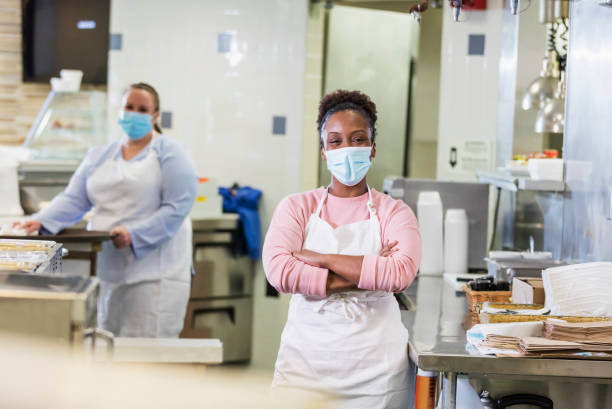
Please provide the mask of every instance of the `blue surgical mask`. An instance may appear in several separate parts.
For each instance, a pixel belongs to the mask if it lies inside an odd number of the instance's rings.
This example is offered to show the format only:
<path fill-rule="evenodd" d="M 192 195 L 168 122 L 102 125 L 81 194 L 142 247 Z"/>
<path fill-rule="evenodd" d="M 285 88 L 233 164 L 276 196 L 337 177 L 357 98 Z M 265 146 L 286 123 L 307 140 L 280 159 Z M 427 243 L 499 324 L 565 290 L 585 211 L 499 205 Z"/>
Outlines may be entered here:
<path fill-rule="evenodd" d="M 121 111 L 118 122 L 125 134 L 132 140 L 140 139 L 152 131 L 152 115 L 129 111 Z"/>
<path fill-rule="evenodd" d="M 334 177 L 341 183 L 347 186 L 354 186 L 364 179 L 371 165 L 370 159 L 372 147 L 349 147 L 325 151 L 327 162 L 327 167 Z"/>

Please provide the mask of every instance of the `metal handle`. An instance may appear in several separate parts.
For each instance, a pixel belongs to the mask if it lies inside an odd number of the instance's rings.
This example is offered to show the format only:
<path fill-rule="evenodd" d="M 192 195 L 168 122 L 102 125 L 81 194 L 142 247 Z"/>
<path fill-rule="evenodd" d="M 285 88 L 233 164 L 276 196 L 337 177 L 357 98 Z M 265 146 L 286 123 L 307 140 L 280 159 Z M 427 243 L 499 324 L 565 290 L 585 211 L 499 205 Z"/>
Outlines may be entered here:
<path fill-rule="evenodd" d="M 534 405 L 539 407 L 543 409 L 553 409 L 553 401 L 546 397 L 538 395 L 530 394 L 516 394 L 503 397 L 498 400 L 498 409 L 504 409 L 508 407 L 521 404 Z"/>
<path fill-rule="evenodd" d="M 458 22 L 459 21 L 460 11 L 463 4 L 462 0 L 454 0 L 453 3 L 454 10 L 453 11 L 453 18 L 455 22 Z"/>
<path fill-rule="evenodd" d="M 92 342 L 92 354 L 96 353 L 95 352 L 96 339 L 99 338 L 105 341 L 107 346 L 107 357 L 110 361 L 112 359 L 114 351 L 114 337 L 112 333 L 106 330 L 98 328 L 86 328 L 83 333 L 83 341 L 91 336 Z"/>
<path fill-rule="evenodd" d="M 232 305 L 227 307 L 215 308 L 205 308 L 197 309 L 194 311 L 194 315 L 199 314 L 209 314 L 226 313 L 228 316 L 232 324 L 236 324 L 235 313 L 235 309 Z"/>

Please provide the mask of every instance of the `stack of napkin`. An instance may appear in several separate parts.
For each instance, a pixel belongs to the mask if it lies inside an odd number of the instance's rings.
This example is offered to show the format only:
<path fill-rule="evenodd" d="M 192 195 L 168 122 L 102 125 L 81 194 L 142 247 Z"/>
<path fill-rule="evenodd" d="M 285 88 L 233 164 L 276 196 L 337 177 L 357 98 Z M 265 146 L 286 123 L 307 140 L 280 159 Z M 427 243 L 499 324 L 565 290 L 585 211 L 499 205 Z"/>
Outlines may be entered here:
<path fill-rule="evenodd" d="M 546 308 L 550 310 L 551 315 L 564 316 L 589 316 L 612 317 L 612 297 L 609 292 L 612 287 L 612 262 L 595 262 L 591 263 L 578 264 L 549 268 L 542 272 L 543 283 L 546 296 Z"/>
<path fill-rule="evenodd" d="M 526 353 L 533 353 L 554 352 L 559 351 L 582 350 L 580 343 L 546 339 L 548 338 L 536 337 L 524 337 L 520 339 L 520 350 Z"/>
<path fill-rule="evenodd" d="M 591 351 L 612 351 L 612 321 L 588 322 L 570 323 L 560 320 L 547 320 L 544 324 L 544 337 L 553 340 L 576 342 L 581 344 L 582 350 Z"/>
<path fill-rule="evenodd" d="M 486 348 L 511 349 L 515 350 L 519 350 L 519 348 L 521 341 L 520 337 L 500 335 L 492 334 L 488 334 L 481 345 Z"/>

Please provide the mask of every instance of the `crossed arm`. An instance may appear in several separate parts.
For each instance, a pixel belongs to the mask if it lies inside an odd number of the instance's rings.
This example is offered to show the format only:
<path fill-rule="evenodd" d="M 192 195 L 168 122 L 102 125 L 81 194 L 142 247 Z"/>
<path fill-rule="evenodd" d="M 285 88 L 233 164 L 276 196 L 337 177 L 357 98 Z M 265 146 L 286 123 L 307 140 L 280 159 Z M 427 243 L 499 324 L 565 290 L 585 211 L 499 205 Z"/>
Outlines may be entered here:
<path fill-rule="evenodd" d="M 353 256 L 337 254 L 324 254 L 304 249 L 292 253 L 293 257 L 309 265 L 329 270 L 326 286 L 326 290 L 327 294 L 331 294 L 344 291 L 358 290 L 357 286 L 360 279 L 363 261 L 364 256 Z M 399 250 L 397 247 L 398 241 L 392 241 L 384 244 L 379 254 L 382 257 L 387 257 Z"/>
<path fill-rule="evenodd" d="M 312 212 L 297 199 L 289 197 L 282 201 L 278 206 L 272 219 L 263 246 L 263 266 L 268 280 L 278 291 L 286 293 L 297 293 L 309 296 L 324 297 L 330 293 L 356 289 L 376 291 L 399 292 L 408 287 L 415 277 L 420 262 L 421 242 L 416 219 L 410 209 L 404 205 L 392 203 L 393 208 L 386 211 L 382 225 L 382 234 L 384 239 L 393 241 L 385 243 L 381 254 L 368 254 L 361 256 L 350 256 L 335 254 L 323 254 L 302 249 L 307 221 Z"/>

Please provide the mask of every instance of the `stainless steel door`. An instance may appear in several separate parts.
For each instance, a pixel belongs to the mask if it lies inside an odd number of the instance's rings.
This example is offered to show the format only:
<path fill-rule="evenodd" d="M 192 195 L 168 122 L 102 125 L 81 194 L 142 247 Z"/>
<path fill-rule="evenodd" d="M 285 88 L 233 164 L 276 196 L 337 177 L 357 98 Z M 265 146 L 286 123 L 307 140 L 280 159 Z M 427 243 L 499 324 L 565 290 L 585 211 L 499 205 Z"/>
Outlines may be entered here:
<path fill-rule="evenodd" d="M 187 338 L 219 338 L 223 344 L 223 362 L 245 361 L 250 359 L 251 353 L 252 323 L 252 296 L 226 299 L 190 301 L 185 320 L 185 325 L 180 337 Z"/>
<path fill-rule="evenodd" d="M 251 295 L 253 290 L 253 262 L 246 256 L 237 257 L 230 254 L 230 249 L 226 246 L 208 246 L 204 247 L 196 247 L 194 261 L 195 276 L 193 277 L 191 294 L 190 299 L 196 299 L 216 297 L 241 296 Z"/>

